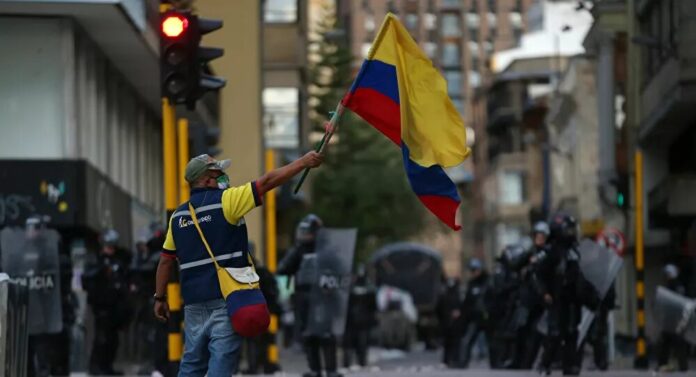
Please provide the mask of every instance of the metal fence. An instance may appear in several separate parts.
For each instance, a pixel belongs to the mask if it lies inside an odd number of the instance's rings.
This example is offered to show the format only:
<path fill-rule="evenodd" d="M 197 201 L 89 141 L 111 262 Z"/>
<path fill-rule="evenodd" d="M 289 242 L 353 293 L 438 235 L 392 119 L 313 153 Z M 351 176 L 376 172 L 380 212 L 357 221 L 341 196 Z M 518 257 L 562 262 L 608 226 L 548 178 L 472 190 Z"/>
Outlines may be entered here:
<path fill-rule="evenodd" d="M 6 279 L 4 281 L 0 273 L 0 377 L 26 377 L 27 373 L 28 327 L 28 287 L 13 283 Z"/>

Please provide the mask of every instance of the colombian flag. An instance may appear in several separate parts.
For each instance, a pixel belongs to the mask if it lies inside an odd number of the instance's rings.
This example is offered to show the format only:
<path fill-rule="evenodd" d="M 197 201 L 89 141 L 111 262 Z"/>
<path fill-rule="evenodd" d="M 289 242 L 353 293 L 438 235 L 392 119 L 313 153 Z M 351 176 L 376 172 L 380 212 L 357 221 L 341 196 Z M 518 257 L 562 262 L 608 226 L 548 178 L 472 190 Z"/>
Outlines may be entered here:
<path fill-rule="evenodd" d="M 458 165 L 469 156 L 470 150 L 466 144 L 466 132 L 462 119 L 447 94 L 447 86 L 445 80 L 396 17 L 390 13 L 386 17 L 366 59 L 363 64 L 350 90 L 342 100 L 342 105 L 356 113 L 386 136 L 402 149 L 404 165 L 411 187 L 423 204 L 442 221 L 456 231 L 461 228 L 454 220 L 460 200 L 455 186 L 442 168 Z"/>

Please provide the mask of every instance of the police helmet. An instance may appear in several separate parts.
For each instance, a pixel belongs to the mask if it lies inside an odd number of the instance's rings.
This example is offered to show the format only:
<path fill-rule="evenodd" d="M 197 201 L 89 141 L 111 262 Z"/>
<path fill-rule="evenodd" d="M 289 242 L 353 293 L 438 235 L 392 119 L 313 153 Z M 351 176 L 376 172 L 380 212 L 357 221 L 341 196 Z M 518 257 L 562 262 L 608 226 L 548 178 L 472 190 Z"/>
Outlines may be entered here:
<path fill-rule="evenodd" d="M 309 214 L 302 219 L 298 224 L 296 228 L 296 239 L 300 242 L 306 242 L 313 241 L 316 235 L 319 230 L 323 225 L 322 221 L 317 215 L 313 214 Z"/>
<path fill-rule="evenodd" d="M 550 238 L 556 241 L 577 241 L 577 223 L 576 219 L 572 216 L 561 213 L 557 213 L 552 219 L 549 227 L 550 233 Z"/>
<path fill-rule="evenodd" d="M 549 225 L 547 222 L 543 221 L 539 221 L 534 224 L 532 233 L 535 234 L 542 234 L 548 237 L 550 234 L 550 230 Z"/>
<path fill-rule="evenodd" d="M 674 280 L 672 279 L 677 279 L 679 275 L 679 270 L 677 266 L 671 263 L 664 266 L 663 271 L 667 279 Z"/>
<path fill-rule="evenodd" d="M 120 237 L 118 232 L 116 230 L 112 229 L 106 229 L 102 234 L 102 243 L 106 246 L 116 246 L 118 242 Z"/>
<path fill-rule="evenodd" d="M 482 270 L 483 268 L 483 262 L 478 258 L 474 258 L 476 257 L 469 259 L 468 266 L 469 270 L 473 271 Z"/>

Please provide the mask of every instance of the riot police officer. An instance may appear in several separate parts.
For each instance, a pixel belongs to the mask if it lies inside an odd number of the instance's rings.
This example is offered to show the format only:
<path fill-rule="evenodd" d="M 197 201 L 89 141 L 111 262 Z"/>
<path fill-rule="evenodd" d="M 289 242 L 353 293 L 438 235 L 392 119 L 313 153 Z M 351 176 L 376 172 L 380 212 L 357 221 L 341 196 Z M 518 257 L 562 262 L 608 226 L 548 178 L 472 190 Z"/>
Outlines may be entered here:
<path fill-rule="evenodd" d="M 463 322 L 463 336 L 461 341 L 460 358 L 458 365 L 464 368 L 468 367 L 471 355 L 472 349 L 480 333 L 485 332 L 488 338 L 488 327 L 489 313 L 487 303 L 487 296 L 489 288 L 489 277 L 483 267 L 483 262 L 477 258 L 472 258 L 467 265 L 470 273 L 470 277 L 467 284 L 465 296 L 460 310 Z"/>
<path fill-rule="evenodd" d="M 443 341 L 443 354 L 442 363 L 449 367 L 456 367 L 459 360 L 460 341 L 462 336 L 462 318 L 461 313 L 462 297 L 459 279 L 452 277 L 446 279 L 443 289 L 443 291 L 440 295 L 437 306 L 437 310 Z"/>
<path fill-rule="evenodd" d="M 366 269 L 364 265 L 360 265 L 357 269 L 353 284 L 350 289 L 348 312 L 344 337 L 344 367 L 348 368 L 352 366 L 352 356 L 354 352 L 357 356 L 358 364 L 362 367 L 367 366 L 367 361 L 370 330 L 375 326 L 377 322 L 376 313 L 377 309 L 376 296 L 376 291 L 368 279 Z"/>
<path fill-rule="evenodd" d="M 293 304 L 297 329 L 302 336 L 304 349 L 310 371 L 304 374 L 305 377 L 320 377 L 323 369 L 325 369 L 328 377 L 339 377 L 340 375 L 337 371 L 336 338 L 333 334 L 327 333 L 322 336 L 310 335 L 306 332 L 308 323 L 310 310 L 312 289 L 318 279 L 317 257 L 315 251 L 316 236 L 323 225 L 322 220 L 314 214 L 308 214 L 296 227 L 295 244 L 281 261 L 278 268 L 278 275 L 293 275 L 295 280 L 295 292 L 293 298 Z M 321 355 L 323 353 L 324 367 L 322 369 Z"/>
<path fill-rule="evenodd" d="M 102 247 L 95 263 L 85 272 L 83 285 L 87 288 L 88 300 L 93 312 L 95 320 L 95 334 L 90 358 L 89 373 L 97 375 L 108 375 L 121 374 L 112 368 L 119 344 L 118 331 L 127 325 L 131 316 L 131 309 L 127 302 L 129 288 L 128 263 L 127 257 L 117 247 L 119 236 L 115 230 L 108 230 L 102 236 Z"/>
<path fill-rule="evenodd" d="M 545 303 L 548 315 L 548 327 L 544 345 L 541 367 L 543 372 L 551 374 L 551 365 L 555 358 L 557 352 L 561 352 L 563 371 L 564 375 L 578 375 L 580 370 L 579 365 L 580 358 L 577 354 L 576 349 L 578 334 L 577 328 L 581 315 L 581 304 L 578 293 L 578 287 L 583 275 L 578 264 L 580 256 L 577 250 L 577 222 L 572 216 L 561 214 L 556 214 L 551 221 L 548 253 L 540 260 L 536 275 L 537 288 Z"/>

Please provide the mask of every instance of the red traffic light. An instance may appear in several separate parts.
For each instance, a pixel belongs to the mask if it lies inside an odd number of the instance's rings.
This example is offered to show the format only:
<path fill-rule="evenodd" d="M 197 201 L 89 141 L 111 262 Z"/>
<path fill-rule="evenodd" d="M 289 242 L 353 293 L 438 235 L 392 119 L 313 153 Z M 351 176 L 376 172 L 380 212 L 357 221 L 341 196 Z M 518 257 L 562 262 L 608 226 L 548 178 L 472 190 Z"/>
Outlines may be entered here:
<path fill-rule="evenodd" d="M 183 16 L 177 15 L 170 15 L 162 20 L 162 31 L 164 35 L 170 38 L 175 38 L 181 36 L 188 27 L 189 23 L 188 19 L 184 18 Z"/>

